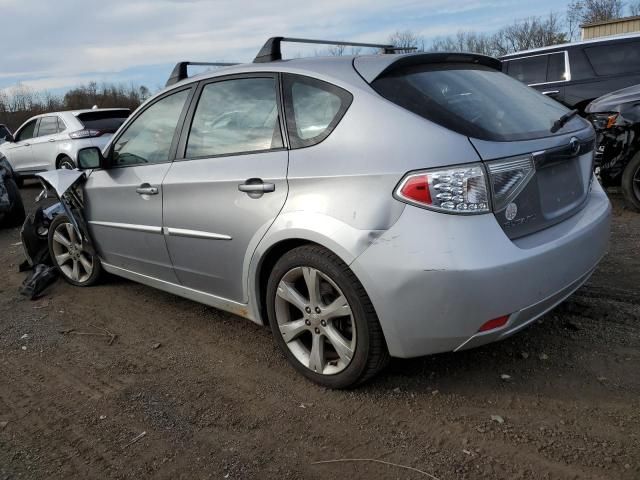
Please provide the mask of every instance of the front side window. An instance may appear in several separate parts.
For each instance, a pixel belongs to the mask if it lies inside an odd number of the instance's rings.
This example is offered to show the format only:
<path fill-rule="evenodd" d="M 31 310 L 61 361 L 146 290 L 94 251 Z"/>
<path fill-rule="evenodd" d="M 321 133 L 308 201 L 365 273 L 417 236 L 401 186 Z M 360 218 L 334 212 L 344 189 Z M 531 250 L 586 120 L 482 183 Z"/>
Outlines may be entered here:
<path fill-rule="evenodd" d="M 526 84 L 546 83 L 548 55 L 539 55 L 536 56 L 512 60 L 508 60 L 508 75 Z"/>
<path fill-rule="evenodd" d="M 351 94 L 338 87 L 323 81 L 307 77 L 295 75 L 286 75 L 284 83 L 287 118 L 287 126 L 291 142 L 293 148 L 299 148 L 319 143 L 327 137 L 339 122 L 349 106 L 352 100 Z"/>
<path fill-rule="evenodd" d="M 48 116 L 46 117 L 42 117 L 38 128 L 38 137 L 40 137 L 55 134 L 58 132 L 58 122 L 57 117 L 53 116 Z"/>
<path fill-rule="evenodd" d="M 255 152 L 283 148 L 283 143 L 280 128 L 275 78 L 246 78 L 226 80 L 208 84 L 203 89 L 193 119 L 187 143 L 186 158 L 195 158 L 249 152 Z"/>
<path fill-rule="evenodd" d="M 372 87 L 385 98 L 433 122 L 470 137 L 495 141 L 509 141 L 533 139 L 551 135 L 550 130 L 556 120 L 569 111 L 566 107 L 502 73 L 491 68 L 467 64 L 428 64 L 399 69 L 377 79 L 372 83 Z M 574 117 L 558 132 L 565 133 L 583 128 L 583 121 L 578 117 Z"/>
<path fill-rule="evenodd" d="M 33 138 L 37 119 L 32 121 L 26 124 L 17 134 L 15 138 L 16 142 L 24 141 Z"/>
<path fill-rule="evenodd" d="M 113 149 L 112 166 L 120 166 L 141 165 L 165 162 L 169 161 L 170 151 L 178 122 L 189 94 L 189 90 L 182 90 L 159 100 L 144 111 L 132 122 L 117 140 Z"/>
<path fill-rule="evenodd" d="M 635 42 L 631 43 L 627 43 L 597 46 L 585 48 L 584 50 L 597 75 L 612 75 L 637 72 L 640 72 L 640 42 Z"/>

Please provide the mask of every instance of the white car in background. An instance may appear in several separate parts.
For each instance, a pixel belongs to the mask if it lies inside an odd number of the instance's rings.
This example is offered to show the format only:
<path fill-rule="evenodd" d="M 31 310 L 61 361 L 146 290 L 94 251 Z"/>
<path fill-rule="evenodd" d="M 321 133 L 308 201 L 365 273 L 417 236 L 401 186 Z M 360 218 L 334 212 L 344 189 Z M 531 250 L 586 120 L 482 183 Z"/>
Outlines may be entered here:
<path fill-rule="evenodd" d="M 28 178 L 39 172 L 61 168 L 71 169 L 76 168 L 77 151 L 83 148 L 92 146 L 103 148 L 115 132 L 130 114 L 130 109 L 112 108 L 99 109 L 90 109 L 47 113 L 32 117 L 27 121 L 12 135 L 5 136 L 5 142 L 0 145 L 0 155 L 6 157 L 19 179 Z"/>

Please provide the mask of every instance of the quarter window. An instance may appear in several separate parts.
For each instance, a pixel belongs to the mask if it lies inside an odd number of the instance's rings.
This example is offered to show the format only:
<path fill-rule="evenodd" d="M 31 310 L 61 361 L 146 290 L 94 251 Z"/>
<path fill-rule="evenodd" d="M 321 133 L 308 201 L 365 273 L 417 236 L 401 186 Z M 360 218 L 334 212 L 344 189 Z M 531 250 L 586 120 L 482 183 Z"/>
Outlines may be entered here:
<path fill-rule="evenodd" d="M 586 48 L 584 50 L 597 75 L 611 75 L 636 72 L 640 72 L 640 45 L 636 42 L 632 43 L 627 43 L 597 46 Z"/>
<path fill-rule="evenodd" d="M 560 53 L 556 53 L 548 55 L 547 82 L 554 82 L 567 80 L 567 74 L 565 66 L 565 56 L 564 52 Z"/>
<path fill-rule="evenodd" d="M 170 151 L 178 122 L 189 94 L 189 90 L 182 90 L 159 100 L 144 111 L 132 122 L 117 140 L 113 152 L 113 166 L 125 166 L 169 162 Z"/>
<path fill-rule="evenodd" d="M 58 117 L 57 124 L 58 122 L 58 133 L 64 132 L 66 130 L 66 126 L 61 118 Z"/>
<path fill-rule="evenodd" d="M 33 120 L 24 126 L 18 133 L 16 137 L 16 142 L 24 141 L 33 138 L 36 124 L 36 120 Z"/>
<path fill-rule="evenodd" d="M 287 127 L 292 148 L 298 148 L 313 145 L 322 141 L 331 133 L 341 119 L 351 103 L 352 95 L 345 90 L 329 83 L 307 77 L 287 74 L 284 79 L 287 119 Z"/>
<path fill-rule="evenodd" d="M 207 84 L 203 89 L 193 119 L 187 143 L 186 158 L 194 158 L 248 152 L 254 152 L 282 148 L 283 144 L 280 128 L 275 78 L 246 78 L 221 81 Z"/>
<path fill-rule="evenodd" d="M 49 116 L 45 117 L 42 117 L 38 128 L 38 137 L 46 136 L 51 135 L 58 133 L 58 124 L 57 117 L 53 116 Z"/>

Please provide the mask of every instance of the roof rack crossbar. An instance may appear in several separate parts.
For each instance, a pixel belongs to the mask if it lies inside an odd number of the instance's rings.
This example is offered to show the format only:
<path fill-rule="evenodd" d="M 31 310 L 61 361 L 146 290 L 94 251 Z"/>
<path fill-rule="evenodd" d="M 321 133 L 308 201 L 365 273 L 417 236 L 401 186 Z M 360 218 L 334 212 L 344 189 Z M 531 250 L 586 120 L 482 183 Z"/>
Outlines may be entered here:
<path fill-rule="evenodd" d="M 355 42 L 324 40 L 285 37 L 284 37 L 270 37 L 254 59 L 254 63 L 264 63 L 273 61 L 282 60 L 281 42 L 295 43 L 316 44 L 359 47 L 376 48 L 383 50 L 384 53 L 393 53 L 397 51 L 409 51 L 416 50 L 416 47 L 399 47 L 389 44 L 379 44 Z"/>
<path fill-rule="evenodd" d="M 203 66 L 220 66 L 220 67 L 237 65 L 239 63 L 215 62 L 193 62 L 186 61 L 182 62 L 178 62 L 175 66 L 170 76 L 165 85 L 167 87 L 176 83 L 184 79 L 188 78 L 188 74 L 187 70 L 188 66 L 192 65 Z"/>

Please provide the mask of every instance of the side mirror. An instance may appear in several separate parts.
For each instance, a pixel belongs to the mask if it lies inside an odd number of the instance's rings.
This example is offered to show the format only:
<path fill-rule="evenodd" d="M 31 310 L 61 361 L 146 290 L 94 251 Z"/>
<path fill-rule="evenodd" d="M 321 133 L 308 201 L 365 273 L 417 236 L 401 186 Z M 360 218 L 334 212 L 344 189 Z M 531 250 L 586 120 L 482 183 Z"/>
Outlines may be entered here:
<path fill-rule="evenodd" d="M 77 161 L 79 170 L 93 169 L 103 167 L 105 164 L 105 160 L 100 149 L 97 147 L 87 147 L 79 150 L 77 156 Z"/>

